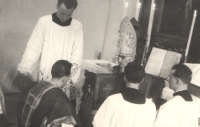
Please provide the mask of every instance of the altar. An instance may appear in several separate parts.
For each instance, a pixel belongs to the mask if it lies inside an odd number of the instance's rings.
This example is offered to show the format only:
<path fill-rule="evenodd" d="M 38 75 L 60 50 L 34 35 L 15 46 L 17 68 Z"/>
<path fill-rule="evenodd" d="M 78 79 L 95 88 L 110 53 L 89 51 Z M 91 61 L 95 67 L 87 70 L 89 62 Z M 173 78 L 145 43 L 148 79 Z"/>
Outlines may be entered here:
<path fill-rule="evenodd" d="M 93 110 L 98 110 L 98 109 L 105 99 L 110 95 L 121 92 L 121 90 L 124 86 L 123 79 L 124 81 L 124 77 L 123 73 L 115 74 L 114 75 L 111 68 L 105 68 L 109 66 L 112 67 L 117 65 L 117 64 L 104 60 L 83 60 L 83 65 L 85 69 L 85 82 L 83 87 L 84 91 L 84 95 L 85 94 L 88 92 L 92 92 L 93 94 L 93 103 L 92 101 L 93 106 Z"/>
<path fill-rule="evenodd" d="M 98 109 L 105 99 L 109 96 L 116 93 L 120 93 L 123 89 L 125 86 L 124 78 L 124 74 L 122 73 L 114 74 L 112 68 L 113 67 L 117 65 L 118 64 L 105 60 L 83 60 L 83 67 L 85 71 L 85 82 L 83 86 L 84 95 L 89 92 L 93 93 L 93 97 L 92 108 L 94 110 L 98 110 Z M 155 78 L 152 76 L 147 74 L 146 73 L 144 82 L 141 83 L 139 88 L 141 93 L 144 94 L 145 97 L 151 97 L 150 92 L 152 85 L 155 81 L 154 82 Z M 160 86 L 163 86 L 163 84 L 160 84 Z M 155 97 L 155 91 L 153 96 Z M 160 95 L 162 93 L 156 93 Z"/>

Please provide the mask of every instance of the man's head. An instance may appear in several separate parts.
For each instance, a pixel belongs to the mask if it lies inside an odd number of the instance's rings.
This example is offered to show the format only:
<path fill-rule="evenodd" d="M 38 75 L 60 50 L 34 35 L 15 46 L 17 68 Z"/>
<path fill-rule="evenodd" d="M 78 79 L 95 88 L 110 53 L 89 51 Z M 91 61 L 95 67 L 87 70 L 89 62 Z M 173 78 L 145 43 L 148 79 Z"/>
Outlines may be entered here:
<path fill-rule="evenodd" d="M 65 60 L 60 60 L 56 62 L 53 66 L 51 72 L 52 76 L 52 80 L 57 82 L 55 83 L 60 86 L 64 85 L 69 78 L 69 77 L 71 70 L 72 64 Z"/>
<path fill-rule="evenodd" d="M 137 42 L 140 36 L 140 33 L 141 31 L 139 23 L 133 17 L 130 21 L 128 17 L 125 17 L 122 21 L 120 26 L 119 35 L 118 50 L 119 55 L 118 56 L 119 60 L 118 61 L 121 67 L 124 68 L 129 62 L 133 62 L 135 60 L 136 50 Z"/>
<path fill-rule="evenodd" d="M 120 54 L 118 56 L 118 61 L 120 65 L 120 67 L 124 68 L 127 64 L 134 61 L 135 59 L 135 58 L 131 56 L 128 56 Z"/>
<path fill-rule="evenodd" d="M 172 68 L 170 75 L 167 80 L 169 81 L 169 84 L 170 88 L 174 90 L 175 91 L 179 89 L 187 88 L 187 86 L 190 82 L 192 77 L 192 72 L 189 67 L 185 66 L 187 65 L 180 64 L 176 64 L 178 65 L 174 65 Z"/>
<path fill-rule="evenodd" d="M 76 9 L 77 5 L 77 0 L 58 0 L 57 9 L 57 15 L 60 20 L 60 21 L 64 22 L 71 18 L 73 11 Z"/>
<path fill-rule="evenodd" d="M 130 62 L 130 64 L 129 62 L 127 66 L 126 66 L 124 71 L 125 77 L 126 82 L 131 83 L 138 84 L 142 82 L 144 80 L 145 72 L 144 68 L 142 66 L 135 62 Z"/>

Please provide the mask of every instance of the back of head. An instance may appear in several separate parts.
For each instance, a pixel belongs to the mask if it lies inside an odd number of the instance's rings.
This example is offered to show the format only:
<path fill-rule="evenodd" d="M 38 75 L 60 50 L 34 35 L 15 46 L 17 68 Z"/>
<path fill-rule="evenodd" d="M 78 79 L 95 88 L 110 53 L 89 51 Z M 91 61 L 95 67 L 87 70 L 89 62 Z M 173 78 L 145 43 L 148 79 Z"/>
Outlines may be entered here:
<path fill-rule="evenodd" d="M 189 67 L 185 66 L 187 65 L 180 64 L 176 64 L 178 65 L 174 65 L 172 68 L 172 70 L 175 70 L 174 74 L 172 75 L 182 80 L 184 83 L 189 84 L 191 80 L 192 76 L 192 72 Z"/>
<path fill-rule="evenodd" d="M 128 81 L 128 82 L 135 83 L 139 83 L 143 81 L 145 75 L 145 71 L 143 67 L 137 63 L 135 62 L 130 62 L 125 68 L 124 72 L 125 76 Z"/>
<path fill-rule="evenodd" d="M 74 8 L 75 10 L 78 5 L 77 0 L 58 0 L 58 6 L 60 6 L 63 2 L 67 8 L 67 9 L 71 9 Z"/>
<path fill-rule="evenodd" d="M 69 62 L 65 60 L 60 60 L 56 62 L 53 66 L 51 71 L 52 77 L 53 78 L 61 78 L 65 76 L 69 76 L 71 71 L 72 64 Z"/>

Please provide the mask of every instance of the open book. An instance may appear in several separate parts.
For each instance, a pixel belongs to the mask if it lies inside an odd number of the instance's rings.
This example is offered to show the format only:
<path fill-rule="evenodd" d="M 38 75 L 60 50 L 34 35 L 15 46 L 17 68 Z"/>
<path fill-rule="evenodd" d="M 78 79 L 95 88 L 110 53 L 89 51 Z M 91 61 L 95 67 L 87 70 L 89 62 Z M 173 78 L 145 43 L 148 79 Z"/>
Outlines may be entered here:
<path fill-rule="evenodd" d="M 185 63 L 184 64 L 190 68 L 192 72 L 192 78 L 191 83 L 195 85 L 200 86 L 200 64 L 199 64 Z"/>
<path fill-rule="evenodd" d="M 182 55 L 179 53 L 171 51 L 169 51 L 162 49 L 157 48 L 153 48 L 146 65 L 145 70 L 146 73 L 149 74 L 160 77 L 165 78 L 167 78 L 170 74 L 171 70 L 174 65 L 179 63 Z"/>

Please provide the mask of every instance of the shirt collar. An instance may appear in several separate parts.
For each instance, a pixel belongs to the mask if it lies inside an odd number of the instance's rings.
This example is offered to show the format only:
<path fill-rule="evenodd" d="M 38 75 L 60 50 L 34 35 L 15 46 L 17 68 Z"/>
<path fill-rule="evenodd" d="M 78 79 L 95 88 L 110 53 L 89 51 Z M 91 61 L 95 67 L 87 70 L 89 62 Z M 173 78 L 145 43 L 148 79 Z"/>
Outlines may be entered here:
<path fill-rule="evenodd" d="M 144 104 L 146 101 L 146 99 L 143 94 L 141 94 L 139 90 L 132 88 L 130 88 L 126 87 L 122 93 L 122 95 L 124 99 L 125 100 L 131 103 L 140 104 Z"/>
<path fill-rule="evenodd" d="M 186 101 L 193 101 L 193 100 L 188 90 L 182 90 L 184 91 L 179 91 L 174 93 L 173 96 L 180 96 Z"/>

